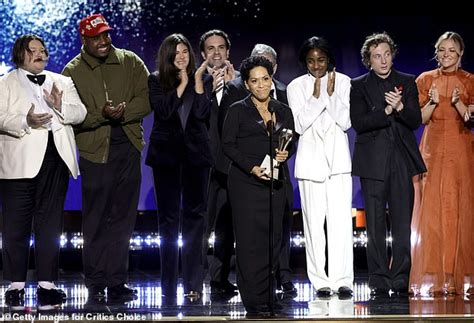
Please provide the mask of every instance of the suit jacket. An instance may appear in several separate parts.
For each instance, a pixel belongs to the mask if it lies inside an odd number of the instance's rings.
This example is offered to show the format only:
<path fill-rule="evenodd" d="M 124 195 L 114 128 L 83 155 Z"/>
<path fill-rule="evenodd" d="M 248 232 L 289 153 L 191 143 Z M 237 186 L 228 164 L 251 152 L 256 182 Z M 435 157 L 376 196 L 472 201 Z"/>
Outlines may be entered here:
<path fill-rule="evenodd" d="M 208 126 L 209 128 L 210 141 L 211 151 L 213 159 L 213 164 L 214 168 L 223 173 L 227 172 L 226 164 L 219 163 L 219 160 L 224 160 L 224 154 L 222 150 L 221 139 L 220 141 L 221 131 L 219 121 L 219 112 L 222 106 L 223 100 L 224 99 L 225 85 L 222 89 L 222 93 L 221 102 L 218 101 L 216 92 L 213 92 L 212 95 L 211 112 Z M 240 71 L 235 71 L 236 77 L 240 77 Z"/>
<path fill-rule="evenodd" d="M 218 118 L 217 122 L 218 126 L 218 134 L 221 138 L 223 124 L 229 108 L 233 103 L 244 99 L 250 95 L 249 91 L 246 88 L 244 82 L 240 76 L 235 79 L 227 83 L 226 83 L 220 106 L 218 112 Z M 230 161 L 221 148 L 216 155 L 216 169 L 221 172 L 227 173 L 230 165 Z M 277 100 L 287 105 L 288 102 L 285 84 L 275 79 L 272 79 L 275 85 Z"/>
<path fill-rule="evenodd" d="M 26 116 L 33 103 L 39 107 L 39 99 L 34 97 L 30 82 L 24 74 L 18 70 L 14 70 L 3 77 L 0 82 L 0 179 L 11 179 L 34 178 L 38 173 L 42 164 L 48 141 L 48 130 L 43 127 L 33 128 L 25 127 Z M 52 108 L 51 114 L 55 114 L 55 119 L 59 121 L 59 126 L 53 130 L 54 143 L 59 154 L 67 166 L 73 177 L 77 178 L 79 171 L 76 153 L 76 144 L 73 130 L 71 125 L 81 123 L 85 118 L 87 111 L 81 101 L 71 78 L 47 71 L 41 72 L 47 76 L 42 88 L 50 92 L 54 82 L 61 92 L 63 90 L 61 114 Z"/>
<path fill-rule="evenodd" d="M 415 175 L 427 171 L 420 153 L 414 132 L 421 124 L 421 109 L 419 105 L 417 89 L 414 76 L 402 73 L 392 69 L 389 78 L 393 85 L 402 90 L 402 101 L 405 108 L 399 113 L 395 112 L 388 116 L 384 113 L 385 105 L 380 105 L 382 94 L 377 83 L 377 77 L 373 71 L 352 80 L 352 85 L 350 97 L 350 111 L 351 123 L 357 134 L 354 151 L 352 167 L 352 175 L 364 178 L 379 180 L 383 180 L 387 163 L 393 144 L 385 134 L 390 126 L 394 131 L 394 136 L 398 136 L 399 140 L 402 144 L 399 150 L 403 151 L 406 155 L 405 161 L 410 175 Z"/>
<path fill-rule="evenodd" d="M 224 151 L 231 160 L 234 165 L 247 175 L 252 176 L 250 173 L 253 167 L 261 164 L 265 156 L 269 151 L 267 128 L 250 97 L 250 96 L 231 105 L 223 128 L 222 141 Z M 294 121 L 291 111 L 288 106 L 276 100 L 270 99 L 269 108 L 273 109 L 276 116 L 276 123 L 274 128 L 273 147 L 278 147 L 279 135 L 284 128 L 291 129 L 294 133 Z M 283 176 L 279 179 L 289 182 L 287 162 L 283 163 Z M 295 153 L 295 143 L 293 140 L 289 146 L 289 154 L 288 159 Z"/>
<path fill-rule="evenodd" d="M 321 80 L 321 95 L 317 100 L 313 95 L 315 78 L 308 73 L 293 80 L 288 86 L 288 98 L 295 120 L 295 131 L 300 134 L 295 164 L 295 178 L 323 182 L 329 175 L 351 173 L 351 159 L 348 138 L 346 133 L 351 126 L 349 112 L 350 78 L 343 74 L 337 73 L 336 78 L 335 91 L 331 97 L 326 92 L 328 76 L 324 76 Z"/>
<path fill-rule="evenodd" d="M 209 142 L 209 135 L 207 125 L 209 121 L 212 89 L 212 77 L 204 74 L 204 81 L 205 93 L 197 94 L 194 89 L 194 77 L 190 78 L 187 86 L 181 98 L 177 96 L 176 89 L 165 92 L 160 83 L 159 78 L 156 72 L 150 75 L 148 80 L 151 106 L 154 112 L 154 121 L 150 139 L 150 145 L 146 159 L 146 164 L 153 167 L 161 165 L 174 166 L 184 161 L 194 165 L 207 167 L 212 165 L 212 159 Z M 187 108 L 184 126 L 178 111 L 183 105 Z"/>
<path fill-rule="evenodd" d="M 244 82 L 241 77 L 237 77 L 237 78 L 229 82 L 225 85 L 224 91 L 220 106 L 221 108 L 219 111 L 219 131 L 221 134 L 223 123 L 229 107 L 234 103 L 238 101 L 242 100 L 247 97 L 250 93 L 246 88 Z M 287 89 L 285 84 L 275 79 L 273 79 L 275 86 L 277 100 L 287 105 L 288 105 Z"/>

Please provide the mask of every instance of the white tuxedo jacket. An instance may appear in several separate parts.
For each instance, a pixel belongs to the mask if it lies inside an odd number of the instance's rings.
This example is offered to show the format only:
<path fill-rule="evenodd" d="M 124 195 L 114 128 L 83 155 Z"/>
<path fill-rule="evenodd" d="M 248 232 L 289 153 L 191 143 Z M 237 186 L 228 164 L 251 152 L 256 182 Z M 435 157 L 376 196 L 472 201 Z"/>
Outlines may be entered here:
<path fill-rule="evenodd" d="M 31 85 L 25 74 L 17 69 L 0 78 L 0 179 L 34 178 L 38 173 L 43 162 L 48 140 L 48 131 L 45 127 L 33 128 L 25 128 L 24 121 L 32 103 L 39 107 L 38 98 L 34 97 Z M 59 154 L 69 169 L 72 176 L 76 179 L 79 173 L 74 133 L 71 125 L 81 123 L 85 118 L 87 111 L 80 99 L 71 78 L 47 71 L 41 72 L 47 76 L 42 88 L 50 92 L 54 82 L 61 92 L 63 90 L 61 114 L 51 108 L 51 112 L 59 122 L 59 126 L 54 128 L 53 132 L 54 142 Z"/>
<path fill-rule="evenodd" d="M 321 94 L 317 100 L 313 95 L 315 78 L 308 73 L 293 80 L 287 87 L 288 102 L 294 116 L 296 132 L 300 134 L 295 163 L 295 178 L 323 182 L 328 176 L 347 173 L 351 173 L 351 159 L 348 139 L 346 131 L 351 127 L 349 109 L 350 87 L 350 77 L 336 72 L 335 91 L 330 98 L 327 92 L 327 73 L 321 80 Z"/>

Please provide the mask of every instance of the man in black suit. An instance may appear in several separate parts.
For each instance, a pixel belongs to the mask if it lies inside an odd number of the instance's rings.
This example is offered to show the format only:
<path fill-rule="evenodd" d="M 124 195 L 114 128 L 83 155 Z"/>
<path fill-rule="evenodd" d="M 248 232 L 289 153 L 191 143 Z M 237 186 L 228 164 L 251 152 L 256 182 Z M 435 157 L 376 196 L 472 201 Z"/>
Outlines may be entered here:
<path fill-rule="evenodd" d="M 234 238 L 231 215 L 227 195 L 227 172 L 225 163 L 218 163 L 218 159 L 222 159 L 223 153 L 218 128 L 218 115 L 223 94 L 224 84 L 234 79 L 241 74 L 233 68 L 229 60 L 229 56 L 231 44 L 228 35 L 221 30 L 213 29 L 203 34 L 200 39 L 200 49 L 202 58 L 207 62 L 207 73 L 213 76 L 213 88 L 211 110 L 209 121 L 209 132 L 211 152 L 213 159 L 213 167 L 211 171 L 208 194 L 207 228 L 204 237 L 203 245 L 204 259 L 207 260 L 208 240 L 214 230 L 215 239 L 212 258 L 208 266 L 209 268 L 211 290 L 212 294 L 223 294 L 232 295 L 236 293 L 237 287 L 229 282 L 228 278 L 230 270 L 230 264 L 234 246 Z M 225 165 L 219 168 L 220 164 Z"/>
<path fill-rule="evenodd" d="M 352 174 L 360 177 L 365 206 L 368 238 L 367 257 L 371 296 L 389 296 L 389 290 L 399 295 L 406 295 L 408 291 L 409 275 L 411 266 L 410 245 L 410 227 L 414 198 L 414 191 L 412 181 L 413 176 L 426 171 L 413 131 L 421 125 L 421 112 L 418 99 L 418 93 L 414 76 L 402 73 L 392 69 L 392 61 L 396 53 L 396 45 L 387 33 L 377 33 L 367 37 L 361 49 L 362 61 L 371 72 L 351 80 L 352 87 L 350 97 L 350 111 L 351 123 L 357 134 L 354 153 Z M 387 231 L 386 203 L 389 207 L 388 217 L 392 236 L 391 259 L 388 258 L 386 245 Z"/>
<path fill-rule="evenodd" d="M 287 294 L 296 295 L 296 289 L 291 281 L 290 256 L 290 243 L 292 222 L 293 200 L 293 190 L 291 182 L 289 179 L 289 172 L 285 169 L 287 181 L 286 180 L 287 190 L 287 202 L 285 206 L 285 210 L 283 220 L 282 243 L 280 250 L 278 272 L 276 273 L 277 287 Z M 238 77 L 234 80 L 226 83 L 219 111 L 219 129 L 221 130 L 228 109 L 230 105 L 247 97 L 249 94 L 241 77 Z M 277 69 L 277 53 L 272 47 L 265 44 L 256 44 L 251 52 L 251 56 L 262 56 L 268 59 L 273 65 L 274 73 Z M 288 105 L 286 89 L 286 85 L 274 78 L 273 80 L 271 96 L 284 104 Z M 216 168 L 226 174 L 229 167 L 229 161 L 227 157 L 222 154 L 218 156 Z"/>

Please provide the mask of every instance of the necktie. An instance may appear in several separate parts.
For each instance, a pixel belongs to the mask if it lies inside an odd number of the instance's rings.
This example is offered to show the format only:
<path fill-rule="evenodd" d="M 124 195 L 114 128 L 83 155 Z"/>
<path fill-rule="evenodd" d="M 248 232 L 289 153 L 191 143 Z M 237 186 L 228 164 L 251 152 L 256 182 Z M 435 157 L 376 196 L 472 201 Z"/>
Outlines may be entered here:
<path fill-rule="evenodd" d="M 35 75 L 31 75 L 27 74 L 27 78 L 32 82 L 41 86 L 44 82 L 46 77 L 46 75 L 42 74 Z"/>

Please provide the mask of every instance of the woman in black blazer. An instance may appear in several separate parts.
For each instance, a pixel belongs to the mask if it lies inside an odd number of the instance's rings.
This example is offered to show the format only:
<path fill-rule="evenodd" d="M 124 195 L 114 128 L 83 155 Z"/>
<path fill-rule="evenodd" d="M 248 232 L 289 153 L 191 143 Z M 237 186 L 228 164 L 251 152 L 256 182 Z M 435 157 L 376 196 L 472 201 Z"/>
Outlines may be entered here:
<path fill-rule="evenodd" d="M 212 161 L 209 144 L 209 137 L 206 124 L 210 114 L 212 83 L 212 77 L 204 74 L 206 67 L 204 62 L 196 71 L 195 58 L 189 41 L 182 34 L 172 34 L 165 39 L 160 47 L 157 57 L 158 70 L 149 76 L 150 103 L 154 112 L 154 122 L 150 140 L 150 145 L 146 159 L 146 164 L 152 167 L 159 215 L 159 221 L 162 294 L 166 297 L 165 301 L 175 302 L 178 278 L 178 235 L 181 230 L 183 243 L 182 250 L 182 270 L 184 294 L 193 300 L 200 299 L 204 275 L 203 262 L 201 249 L 203 236 L 204 222 L 203 216 L 207 206 L 207 190 L 210 166 Z"/>
<path fill-rule="evenodd" d="M 273 70 L 271 62 L 261 56 L 253 56 L 244 60 L 240 68 L 241 75 L 250 94 L 247 98 L 231 105 L 224 123 L 222 138 L 224 152 L 232 161 L 228 177 L 228 188 L 233 217 L 236 242 L 236 263 L 237 283 L 247 314 L 263 316 L 270 314 L 269 296 L 273 297 L 275 291 L 270 291 L 269 262 L 269 232 L 274 234 L 273 257 L 272 265 L 276 268 L 281 243 L 282 221 L 286 200 L 286 188 L 285 181 L 289 180 L 286 161 L 289 156 L 288 150 L 278 150 L 279 137 L 284 128 L 294 131 L 293 116 L 288 106 L 270 97 Z M 273 200 L 273 231 L 269 227 L 269 193 L 270 183 L 269 176 L 265 175 L 265 168 L 259 167 L 269 151 L 269 129 L 268 124 L 271 119 L 274 125 L 272 146 L 276 160 L 281 163 L 278 180 L 274 181 Z"/>

